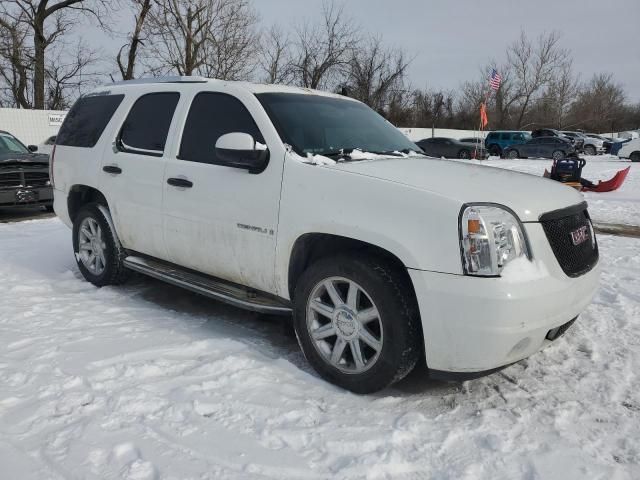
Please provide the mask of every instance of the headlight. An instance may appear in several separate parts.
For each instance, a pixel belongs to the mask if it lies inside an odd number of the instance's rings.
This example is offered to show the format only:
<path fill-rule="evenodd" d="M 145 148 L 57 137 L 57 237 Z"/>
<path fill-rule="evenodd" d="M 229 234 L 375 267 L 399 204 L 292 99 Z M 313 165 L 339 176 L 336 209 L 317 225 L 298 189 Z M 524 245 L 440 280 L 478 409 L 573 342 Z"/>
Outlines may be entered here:
<path fill-rule="evenodd" d="M 524 231 L 521 224 L 515 215 L 504 207 L 494 205 L 473 204 L 464 206 L 460 216 L 460 239 L 463 262 L 463 267 L 465 275 L 488 276 L 498 276 L 507 263 L 519 257 L 531 258 Z"/>

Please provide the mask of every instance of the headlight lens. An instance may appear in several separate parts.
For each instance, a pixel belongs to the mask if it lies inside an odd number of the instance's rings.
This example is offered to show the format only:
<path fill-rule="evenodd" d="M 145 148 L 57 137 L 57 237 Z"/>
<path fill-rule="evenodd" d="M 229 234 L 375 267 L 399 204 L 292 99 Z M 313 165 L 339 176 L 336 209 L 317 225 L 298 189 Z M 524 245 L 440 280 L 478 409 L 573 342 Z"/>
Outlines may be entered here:
<path fill-rule="evenodd" d="M 479 205 L 467 205 L 463 210 L 460 219 L 461 248 L 462 252 L 464 273 L 468 275 L 485 276 L 498 276 L 507 263 L 515 259 L 523 256 L 530 259 L 526 238 L 520 223 L 514 214 L 502 207 L 493 205 Z"/>

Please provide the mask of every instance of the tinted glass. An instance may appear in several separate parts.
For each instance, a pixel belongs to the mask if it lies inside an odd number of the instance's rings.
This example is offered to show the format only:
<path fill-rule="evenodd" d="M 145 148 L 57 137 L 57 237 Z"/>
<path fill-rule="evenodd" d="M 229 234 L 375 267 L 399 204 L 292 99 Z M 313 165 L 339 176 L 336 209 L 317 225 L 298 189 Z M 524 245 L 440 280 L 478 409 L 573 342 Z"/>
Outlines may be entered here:
<path fill-rule="evenodd" d="M 511 133 L 509 132 L 505 132 L 501 133 L 501 140 L 511 140 Z"/>
<path fill-rule="evenodd" d="M 14 137 L 8 134 L 0 133 L 0 155 L 5 154 L 17 153 L 24 154 L 29 153 L 28 149 L 20 142 Z"/>
<path fill-rule="evenodd" d="M 182 138 L 179 159 L 205 163 L 217 163 L 215 151 L 215 145 L 219 137 L 228 133 L 236 132 L 249 133 L 257 142 L 265 143 L 263 137 L 248 110 L 238 99 L 227 94 L 204 92 L 197 95 L 194 99 L 190 108 Z"/>
<path fill-rule="evenodd" d="M 164 150 L 169 129 L 179 98 L 179 92 L 161 92 L 143 95 L 135 102 L 122 127 L 119 139 L 121 148 L 125 150 L 129 148 L 137 150 L 145 150 L 151 152 L 135 152 L 161 155 Z"/>
<path fill-rule="evenodd" d="M 417 151 L 417 146 L 385 119 L 365 105 L 345 98 L 289 93 L 266 93 L 256 95 L 262 104 L 277 130 L 283 142 L 291 145 L 298 154 L 334 154 L 342 150 L 359 149 L 365 152 L 377 153 L 407 150 Z"/>
<path fill-rule="evenodd" d="M 70 146 L 91 148 L 95 146 L 114 113 L 122 101 L 125 95 L 96 95 L 79 98 L 66 116 L 63 124 L 56 138 L 56 144 Z"/>

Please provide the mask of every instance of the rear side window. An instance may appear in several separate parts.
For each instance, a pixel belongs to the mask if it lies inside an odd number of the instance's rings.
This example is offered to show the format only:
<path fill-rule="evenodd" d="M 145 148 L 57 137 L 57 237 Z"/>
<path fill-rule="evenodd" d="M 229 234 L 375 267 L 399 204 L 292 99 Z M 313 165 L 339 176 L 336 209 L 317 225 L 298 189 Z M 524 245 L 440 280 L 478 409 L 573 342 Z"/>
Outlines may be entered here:
<path fill-rule="evenodd" d="M 512 138 L 512 134 L 508 132 L 505 132 L 501 133 L 501 140 L 503 140 L 510 141 Z"/>
<path fill-rule="evenodd" d="M 143 95 L 135 102 L 122 126 L 118 139 L 118 146 L 121 150 L 135 153 L 159 156 L 163 154 L 170 126 L 180 95 L 176 92 L 160 92 Z"/>
<path fill-rule="evenodd" d="M 203 163 L 210 163 L 214 164 L 218 162 L 215 152 L 215 145 L 219 137 L 225 134 L 235 132 L 249 133 L 257 142 L 265 143 L 263 137 L 249 112 L 243 104 L 236 98 L 226 94 L 210 92 L 204 92 L 197 94 L 191 105 L 185 125 L 180 148 L 179 159 Z"/>
<path fill-rule="evenodd" d="M 91 148 L 95 146 L 107 125 L 125 96 L 121 94 L 119 95 L 98 95 L 79 98 L 66 116 L 63 124 L 56 138 L 57 145 Z"/>

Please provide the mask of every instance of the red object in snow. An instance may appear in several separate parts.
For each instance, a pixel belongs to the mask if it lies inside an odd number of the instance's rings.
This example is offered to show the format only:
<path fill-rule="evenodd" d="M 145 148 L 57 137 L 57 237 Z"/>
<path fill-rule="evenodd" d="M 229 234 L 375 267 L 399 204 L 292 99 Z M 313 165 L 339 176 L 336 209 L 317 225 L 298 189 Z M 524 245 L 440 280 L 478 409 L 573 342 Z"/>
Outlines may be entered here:
<path fill-rule="evenodd" d="M 621 187 L 625 180 L 629 172 L 631 167 L 627 167 L 627 168 L 619 171 L 609 180 L 603 181 L 599 181 L 598 184 L 593 187 L 583 186 L 581 191 L 585 191 L 601 193 L 607 192 L 614 191 Z M 550 173 L 546 168 L 543 176 L 550 179 Z"/>
<path fill-rule="evenodd" d="M 593 188 L 583 187 L 582 191 L 589 191 L 602 193 L 603 192 L 608 192 L 616 190 L 623 184 L 629 172 L 631 167 L 626 167 L 628 168 L 618 171 L 610 180 L 604 181 L 599 181 L 597 185 Z"/>

